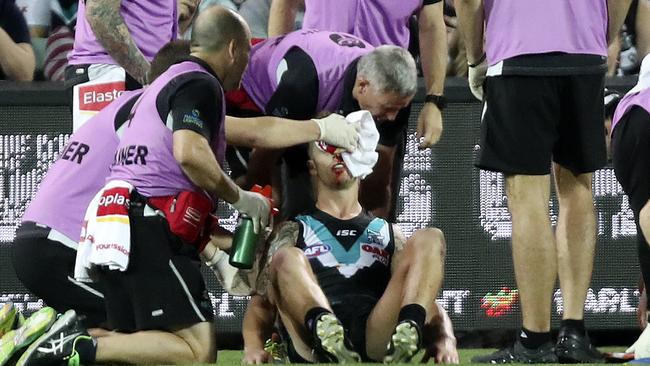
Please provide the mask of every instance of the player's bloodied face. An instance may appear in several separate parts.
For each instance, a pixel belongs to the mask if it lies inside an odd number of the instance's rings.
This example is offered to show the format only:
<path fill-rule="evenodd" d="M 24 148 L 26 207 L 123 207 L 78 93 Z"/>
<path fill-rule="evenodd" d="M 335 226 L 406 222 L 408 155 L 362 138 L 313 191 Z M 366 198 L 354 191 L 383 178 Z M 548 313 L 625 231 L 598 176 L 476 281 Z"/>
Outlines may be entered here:
<path fill-rule="evenodd" d="M 320 141 L 316 141 L 314 146 L 310 146 L 310 155 L 313 166 L 312 169 L 312 174 L 323 183 L 327 186 L 333 188 L 340 189 L 348 187 L 357 180 L 351 175 L 344 162 L 341 155 L 345 150 L 341 148 L 337 148 Z"/>

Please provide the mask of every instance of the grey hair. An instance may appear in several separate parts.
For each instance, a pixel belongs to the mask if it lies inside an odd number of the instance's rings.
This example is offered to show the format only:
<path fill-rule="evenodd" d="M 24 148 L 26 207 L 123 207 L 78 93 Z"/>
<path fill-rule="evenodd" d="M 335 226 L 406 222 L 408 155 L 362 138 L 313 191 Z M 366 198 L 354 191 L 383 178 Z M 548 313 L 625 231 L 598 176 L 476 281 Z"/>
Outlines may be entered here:
<path fill-rule="evenodd" d="M 384 45 L 361 57 L 357 66 L 357 75 L 365 78 L 370 81 L 377 91 L 382 92 L 391 92 L 403 97 L 415 95 L 417 88 L 417 73 L 415 61 L 408 51 L 400 47 L 391 45 Z"/>

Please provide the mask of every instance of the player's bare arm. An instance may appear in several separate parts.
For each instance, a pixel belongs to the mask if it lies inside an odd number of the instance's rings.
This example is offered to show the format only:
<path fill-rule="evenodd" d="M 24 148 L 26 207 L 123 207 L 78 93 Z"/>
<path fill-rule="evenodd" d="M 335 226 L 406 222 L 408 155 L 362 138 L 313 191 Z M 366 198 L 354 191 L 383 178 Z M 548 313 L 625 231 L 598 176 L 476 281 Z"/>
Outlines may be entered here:
<path fill-rule="evenodd" d="M 267 298 L 261 295 L 253 295 L 250 300 L 243 320 L 242 334 L 244 341 L 244 355 L 242 363 L 247 364 L 256 364 L 267 363 L 271 360 L 270 355 L 264 349 L 265 340 L 271 336 L 276 311 L 275 307 L 271 305 Z"/>
<path fill-rule="evenodd" d="M 298 238 L 299 228 L 299 224 L 293 221 L 286 221 L 279 224 L 272 234 L 270 241 L 270 255 L 271 255 L 280 248 L 284 246 L 294 246 Z"/>

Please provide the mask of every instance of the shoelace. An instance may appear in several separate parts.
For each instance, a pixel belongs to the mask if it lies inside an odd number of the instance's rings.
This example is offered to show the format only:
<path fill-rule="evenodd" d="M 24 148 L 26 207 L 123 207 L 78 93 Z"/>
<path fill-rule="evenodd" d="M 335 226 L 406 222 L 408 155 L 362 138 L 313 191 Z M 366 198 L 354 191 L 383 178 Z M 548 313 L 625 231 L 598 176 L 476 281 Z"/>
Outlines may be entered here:
<path fill-rule="evenodd" d="M 270 354 L 273 359 L 274 363 L 286 363 L 286 352 L 284 344 L 275 341 L 271 339 L 265 341 L 264 350 Z"/>
<path fill-rule="evenodd" d="M 87 340 L 92 339 L 88 336 L 78 336 L 73 340 L 72 352 L 70 355 L 63 357 L 63 360 L 66 361 L 68 366 L 79 366 L 80 364 L 80 356 L 76 348 L 77 344 L 77 342 L 81 339 L 85 339 Z"/>
<path fill-rule="evenodd" d="M 48 342 L 51 346 L 48 350 L 47 348 L 47 353 L 52 353 L 56 355 L 58 353 L 63 353 L 63 345 L 66 341 L 69 336 L 64 336 L 64 333 L 59 333 L 59 337 L 54 339 L 50 339 Z"/>

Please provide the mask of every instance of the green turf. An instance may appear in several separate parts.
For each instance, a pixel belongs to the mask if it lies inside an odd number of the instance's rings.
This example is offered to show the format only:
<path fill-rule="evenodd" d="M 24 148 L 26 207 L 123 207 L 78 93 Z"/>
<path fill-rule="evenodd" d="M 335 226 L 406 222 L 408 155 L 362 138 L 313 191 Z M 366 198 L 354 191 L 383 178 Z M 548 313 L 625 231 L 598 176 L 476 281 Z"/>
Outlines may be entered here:
<path fill-rule="evenodd" d="M 233 351 L 228 350 L 224 351 L 219 351 L 218 356 L 218 365 L 241 365 L 242 351 Z M 460 349 L 460 364 L 465 365 L 470 364 L 471 358 L 477 355 L 487 354 L 493 351 L 493 349 Z M 604 347 L 599 349 L 602 351 L 617 352 L 623 352 L 626 347 Z M 419 361 L 419 356 L 415 359 Z M 434 363 L 431 359 L 429 363 Z"/>

